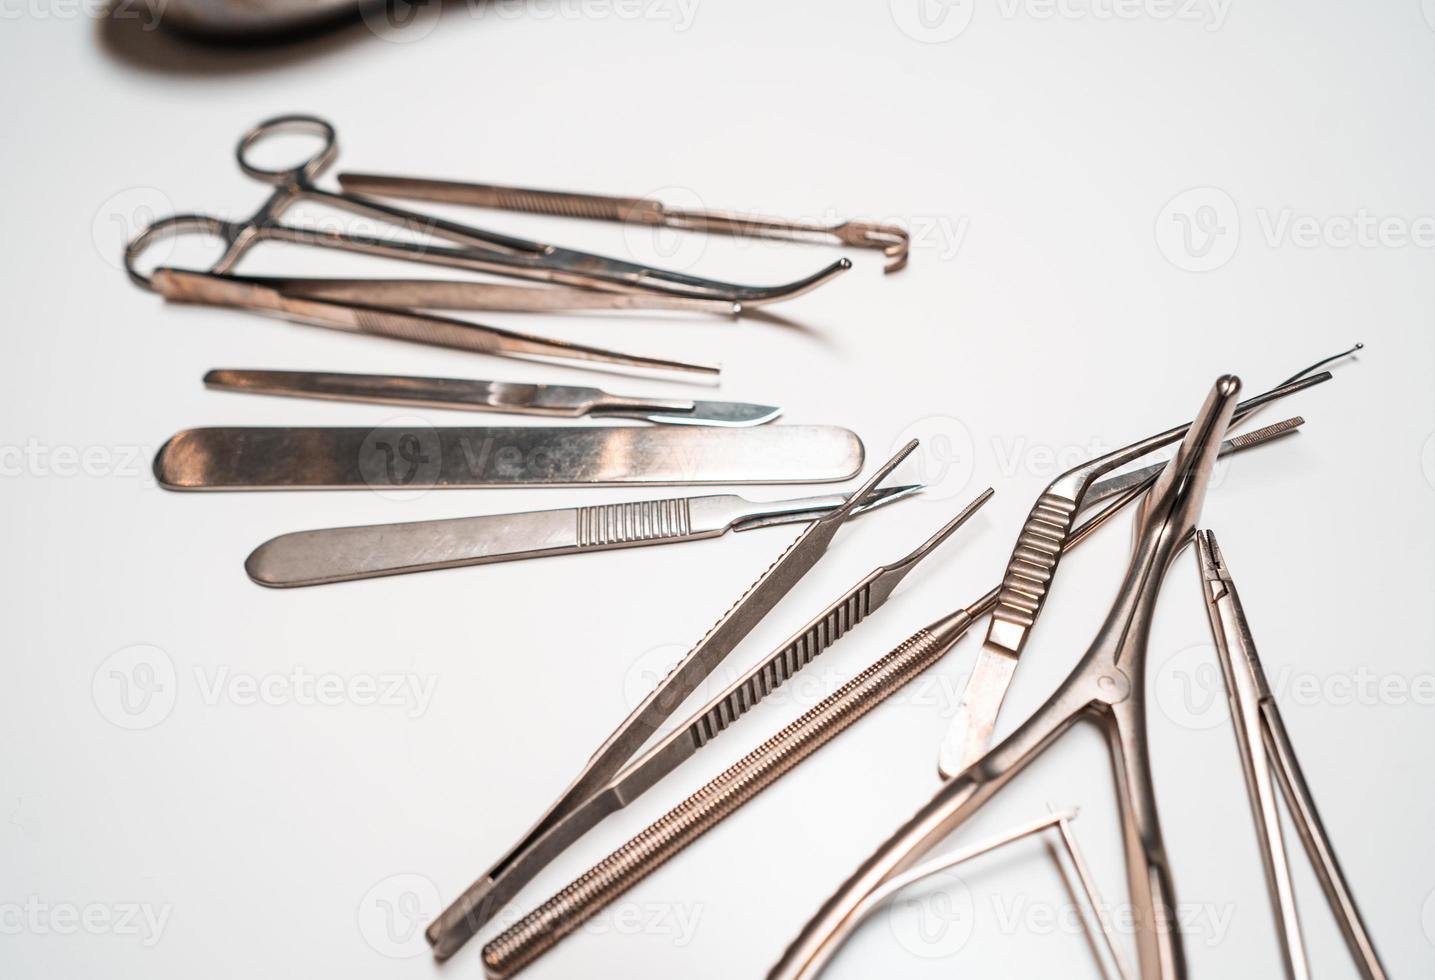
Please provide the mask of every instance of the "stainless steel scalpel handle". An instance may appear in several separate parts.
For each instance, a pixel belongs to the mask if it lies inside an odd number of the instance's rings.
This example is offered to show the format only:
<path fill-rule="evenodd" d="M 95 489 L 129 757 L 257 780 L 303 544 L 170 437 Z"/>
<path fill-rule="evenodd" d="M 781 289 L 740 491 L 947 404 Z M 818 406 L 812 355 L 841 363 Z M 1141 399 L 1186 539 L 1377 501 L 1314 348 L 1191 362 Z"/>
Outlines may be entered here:
<path fill-rule="evenodd" d="M 309 530 L 280 535 L 257 547 L 244 564 L 249 577 L 258 584 L 278 588 L 297 587 L 539 557 L 697 540 L 719 536 L 729 530 L 814 520 L 846 502 L 847 494 L 835 494 L 771 502 L 752 502 L 737 495 L 728 494 L 606 504 L 574 508 L 414 522 Z M 915 492 L 914 485 L 875 491 L 853 511 L 858 514 Z"/>

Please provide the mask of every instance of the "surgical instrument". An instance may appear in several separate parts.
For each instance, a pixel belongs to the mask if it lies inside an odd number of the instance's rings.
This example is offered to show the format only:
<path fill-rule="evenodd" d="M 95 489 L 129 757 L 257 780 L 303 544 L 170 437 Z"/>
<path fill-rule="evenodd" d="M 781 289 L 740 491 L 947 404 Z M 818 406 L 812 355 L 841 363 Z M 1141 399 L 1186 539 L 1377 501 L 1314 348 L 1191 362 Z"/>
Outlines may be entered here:
<path fill-rule="evenodd" d="M 467 488 L 534 486 L 695 485 L 836 482 L 858 474 L 865 454 L 860 439 L 851 430 L 832 426 L 773 425 L 736 429 L 699 426 L 617 427 L 436 427 L 416 423 L 402 426 L 362 427 L 219 427 L 188 429 L 170 438 L 157 453 L 153 469 L 160 486 L 172 490 L 370 489 Z"/>
<path fill-rule="evenodd" d="M 1202 529 L 1196 537 L 1205 604 L 1226 685 L 1235 734 L 1262 853 L 1288 976 L 1293 980 L 1308 980 L 1310 974 L 1276 799 L 1273 773 L 1278 779 L 1293 820 L 1363 980 L 1385 980 L 1386 974 L 1339 864 L 1302 771 L 1256 649 L 1239 595 L 1214 533 Z"/>
<path fill-rule="evenodd" d="M 615 292 L 552 284 L 535 286 L 514 283 L 459 279 L 316 277 L 247 275 L 231 277 L 294 297 L 370 306 L 398 307 L 412 309 L 529 312 L 624 310 L 674 310 L 733 315 L 741 313 L 741 304 L 730 301 L 689 297 L 652 292 Z"/>
<path fill-rule="evenodd" d="M 1108 971 L 1106 959 L 1097 954 L 1102 971 L 1109 976 L 1114 972 L 1118 980 L 1130 980 L 1131 976 L 1114 941 L 1114 928 L 1104 910 L 1104 904 L 1090 876 L 1082 852 L 1070 827 L 1076 815 L 1074 809 L 1050 814 L 1013 828 L 997 836 L 938 857 L 896 876 L 870 895 L 835 941 L 839 945 L 879 906 L 906 888 L 1019 840 L 1054 828 L 1074 871 L 1074 875 L 1097 926 L 1095 930 L 1087 928 L 1088 936 L 1099 932 L 1112 968 Z"/>
<path fill-rule="evenodd" d="M 531 558 L 707 539 L 726 533 L 810 521 L 844 504 L 849 495 L 839 494 L 760 503 L 730 494 L 606 504 L 563 509 L 414 522 L 310 530 L 280 535 L 261 544 L 245 561 L 246 572 L 255 583 L 271 587 L 305 586 Z M 855 515 L 918 492 L 920 484 L 875 490 L 853 510 Z"/>
<path fill-rule="evenodd" d="M 769 980 L 789 980 L 813 976 L 834 950 L 833 940 L 865 896 L 913 864 L 999 792 L 1018 773 L 1084 717 L 1102 725 L 1115 770 L 1140 975 L 1149 980 L 1181 980 L 1187 975 L 1181 936 L 1170 916 L 1177 905 L 1165 852 L 1153 788 L 1145 726 L 1146 655 L 1151 622 L 1167 569 L 1193 537 L 1221 440 L 1235 411 L 1241 382 L 1227 374 L 1216 381 L 1172 459 L 1145 496 L 1137 516 L 1132 557 L 1106 619 L 1085 654 L 1049 699 L 1011 734 L 943 788 L 858 868 L 807 924 L 770 973 Z"/>
<path fill-rule="evenodd" d="M 758 404 L 624 396 L 588 387 L 461 379 L 324 372 L 214 369 L 204 375 L 204 384 L 213 389 L 266 394 L 486 412 L 568 418 L 583 417 L 636 419 L 655 423 L 739 427 L 759 425 L 771 421 L 782 412 L 778 407 Z"/>
<path fill-rule="evenodd" d="M 1039 614 L 1062 551 L 1062 543 L 1087 489 L 1096 478 L 1182 437 L 1187 427 L 1178 427 L 1111 452 L 1062 473 L 1042 492 L 1023 526 L 1004 576 L 1000 597 L 958 707 L 939 752 L 939 772 L 949 779 L 980 757 L 988 747 L 1000 709 L 1021 654 Z M 1262 405 L 1330 378 L 1329 372 L 1301 379 L 1300 375 L 1237 406 L 1235 419 L 1241 419 Z"/>
<path fill-rule="evenodd" d="M 313 182 L 333 161 L 338 151 L 335 129 L 323 119 L 306 115 L 285 115 L 266 120 L 243 135 L 236 150 L 237 163 L 247 176 L 275 187 L 270 196 L 249 219 L 238 221 L 197 214 L 174 215 L 156 220 L 129 243 L 124 256 L 127 273 L 138 286 L 152 288 L 150 279 L 138 270 L 138 259 L 152 243 L 191 232 L 218 238 L 225 244 L 223 252 L 210 272 L 230 273 L 243 255 L 260 241 L 276 241 L 609 291 L 648 292 L 756 306 L 793 297 L 818 286 L 851 266 L 845 258 L 802 280 L 771 287 L 755 287 L 710 280 L 505 235 L 390 206 L 365 197 L 320 189 Z M 445 244 L 309 228 L 282 223 L 281 217 L 291 206 L 302 201 L 327 206 L 410 233 L 424 234 Z M 319 149 L 297 165 L 277 169 L 260 165 L 252 159 L 255 147 L 276 137 L 295 134 L 318 138 Z"/>
<path fill-rule="evenodd" d="M 603 816 L 619 808 L 704 743 L 692 736 L 667 740 L 647 758 L 652 762 L 629 767 L 634 757 L 675 710 L 820 559 L 855 508 L 917 447 L 913 439 L 886 462 L 841 506 L 809 524 L 688 653 L 684 655 L 596 751 L 576 779 L 519 842 L 445 910 L 425 931 L 437 959 L 449 958 L 541 868 Z M 632 781 L 622 780 L 625 772 L 632 772 Z M 845 628 L 848 618 L 837 620 Z"/>
<path fill-rule="evenodd" d="M 961 639 L 972 624 L 995 608 L 999 589 L 993 588 L 973 604 L 956 610 L 921 629 L 739 762 L 719 775 L 484 948 L 484 962 L 491 976 L 509 976 L 736 810 L 943 657 Z M 803 649 L 802 636 L 821 636 L 819 624 L 841 620 L 841 610 L 869 608 L 872 599 L 853 604 L 874 579 L 870 576 L 824 610 L 798 635 L 715 697 L 669 736 L 669 742 L 689 736 L 694 744 L 703 744 L 792 674 L 794 653 Z M 1071 550 L 1146 490 L 1145 484 L 1113 486 L 1109 492 L 1117 498 L 1084 520 L 1071 534 L 1064 547 Z M 1292 430 L 1296 418 L 1252 433 L 1240 450 L 1273 439 Z M 951 532 L 964 513 L 932 540 Z M 1100 483 L 1086 497 L 1089 504 L 1103 487 Z M 930 541 L 913 555 L 921 555 L 932 546 Z M 795 661 L 800 666 L 811 659 L 810 654 Z M 648 756 L 659 757 L 662 745 Z M 911 557 L 893 566 L 901 569 Z"/>
<path fill-rule="evenodd" d="M 151 274 L 152 289 L 172 301 L 243 309 L 304 324 L 492 355 L 584 360 L 630 367 L 713 375 L 720 373 L 718 367 L 617 352 L 576 343 L 545 338 L 463 320 L 432 315 L 401 308 L 341 303 L 289 294 L 243 277 L 160 267 Z"/>
<path fill-rule="evenodd" d="M 340 186 L 355 193 L 587 219 L 611 221 L 657 227 L 818 244 L 831 244 L 881 249 L 888 260 L 884 272 L 896 272 L 907 265 L 910 237 L 906 230 L 896 225 L 851 220 L 833 224 L 776 218 L 731 211 L 690 210 L 667 207 L 661 201 L 645 197 L 628 197 L 546 190 L 457 181 L 344 172 L 337 176 Z"/>
<path fill-rule="evenodd" d="M 308 586 L 389 575 L 611 548 L 685 541 L 717 536 L 730 529 L 738 531 L 812 519 L 847 499 L 842 495 L 773 502 L 751 502 L 732 494 L 598 505 L 570 509 L 300 531 L 281 535 L 261 544 L 247 559 L 245 568 L 252 581 L 270 587 Z M 1085 503 L 1093 503 L 1151 479 L 1163 464 L 1102 479 L 1088 492 Z M 1233 451 L 1294 430 L 1303 420 L 1295 418 L 1227 442 L 1222 449 Z M 918 490 L 910 486 L 874 492 L 856 513 Z"/>
<path fill-rule="evenodd" d="M 736 782 L 728 777 L 736 767 L 703 788 L 707 796 L 695 793 L 639 835 L 483 947 L 484 974 L 490 980 L 509 980 L 547 951 L 726 815 L 722 803 L 734 808 Z M 1084 868 L 1083 858 L 1068 825 L 1076 813 L 1067 810 L 1025 823 L 1004 833 L 911 870 L 868 898 L 835 942 L 842 944 L 861 921 L 900 890 L 1016 841 L 1056 828 L 1068 858 L 1077 868 Z M 750 799 L 791 767 L 755 765 L 760 756 L 775 756 L 781 748 L 795 743 L 800 723 L 795 723 L 738 764 L 758 772 L 757 781 L 743 787 Z M 1102 902 L 1088 875 L 1076 875 L 1095 918 L 1109 956 L 1117 965 L 1117 980 L 1125 980 L 1107 918 L 1100 911 Z M 807 746 L 814 750 L 826 742 L 822 740 Z"/>

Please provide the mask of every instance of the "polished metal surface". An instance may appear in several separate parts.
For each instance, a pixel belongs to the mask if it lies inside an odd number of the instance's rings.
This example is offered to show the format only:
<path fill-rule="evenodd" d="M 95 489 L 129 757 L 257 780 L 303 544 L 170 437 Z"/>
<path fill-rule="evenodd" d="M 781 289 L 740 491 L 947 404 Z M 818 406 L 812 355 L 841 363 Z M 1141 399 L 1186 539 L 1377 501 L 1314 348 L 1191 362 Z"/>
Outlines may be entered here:
<path fill-rule="evenodd" d="M 764 424 L 779 416 L 780 407 L 747 403 L 635 397 L 612 394 L 597 388 L 463 379 L 326 372 L 229 369 L 214 369 L 205 374 L 204 383 L 210 388 L 251 393 L 525 415 L 570 418 L 586 416 L 637 419 L 656 423 L 741 427 Z"/>
<path fill-rule="evenodd" d="M 560 216 L 613 221 L 738 236 L 881 249 L 888 260 L 885 271 L 891 273 L 906 266 L 911 238 L 900 226 L 861 221 L 848 221 L 832 224 L 769 217 L 730 211 L 672 209 L 655 199 L 543 190 L 469 182 L 345 172 L 338 175 L 338 182 L 346 190 L 358 193 Z"/>
<path fill-rule="evenodd" d="M 1113 758 L 1126 855 L 1128 886 L 1140 973 L 1146 980 L 1182 980 L 1187 974 L 1181 936 L 1171 915 L 1177 904 L 1163 842 L 1153 789 L 1145 726 L 1146 643 L 1165 572 L 1192 537 L 1223 437 L 1237 407 L 1238 379 L 1226 375 L 1216 381 L 1175 455 L 1143 499 L 1136 521 L 1134 552 L 1109 614 L 1083 658 L 1040 709 L 980 759 L 948 783 L 864 863 L 816 913 L 768 976 L 772 980 L 814 976 L 835 950 L 834 941 L 869 894 L 917 862 L 1083 717 L 1102 726 Z"/>
<path fill-rule="evenodd" d="M 320 189 L 313 182 L 337 157 L 337 133 L 326 120 L 306 115 L 284 115 L 266 120 L 243 135 L 236 150 L 237 163 L 247 176 L 275 187 L 268 199 L 249 219 L 238 221 L 193 214 L 172 215 L 155 221 L 129 243 L 124 256 L 126 270 L 135 284 L 151 289 L 150 278 L 139 271 L 138 260 L 153 243 L 178 235 L 197 234 L 220 239 L 226 248 L 210 272 L 229 274 L 247 251 L 262 241 L 273 241 L 609 291 L 647 292 L 755 306 L 792 298 L 814 288 L 851 267 L 844 258 L 803 279 L 767 288 L 711 280 L 506 235 L 386 205 L 366 197 Z M 428 236 L 433 242 L 328 231 L 286 224 L 280 219 L 287 210 L 304 200 L 384 223 L 397 230 Z M 319 139 L 319 148 L 307 159 L 292 167 L 276 169 L 253 163 L 255 147 L 275 137 L 297 134 Z"/>
<path fill-rule="evenodd" d="M 244 568 L 255 583 L 271 587 L 295 587 L 557 555 L 698 540 L 720 536 L 726 532 L 813 520 L 845 503 L 849 495 L 838 494 L 768 502 L 750 501 L 735 494 L 615 503 L 541 511 L 303 531 L 280 535 L 263 543 L 249 555 Z M 919 491 L 917 484 L 875 490 L 853 510 L 854 516 Z"/>
<path fill-rule="evenodd" d="M 920 630 L 853 681 L 729 771 L 714 780 L 484 948 L 484 962 L 490 977 L 507 977 L 535 959 L 576 927 L 708 830 L 950 650 L 973 622 L 995 608 L 999 589 L 995 587 L 975 602 Z M 544 864 L 572 839 L 604 818 L 635 784 L 640 792 L 721 731 L 881 604 L 910 568 L 956 529 L 989 494 L 989 490 L 909 556 L 873 572 L 816 616 L 803 630 L 718 695 L 608 785 L 611 792 L 596 795 L 546 835 L 557 843 Z M 1143 484 L 1112 479 L 1096 483 L 1086 499 L 1115 498 L 1076 527 L 1065 545 L 1071 550 L 1149 488 L 1158 474 L 1152 472 Z M 1101 903 L 1093 898 L 1092 912 L 1106 940 L 1106 957 L 1118 978 L 1130 975 L 1111 940 L 1111 927 Z M 1253 432 L 1233 452 L 1285 435 L 1300 423 L 1294 418 Z M 1075 871 L 1090 898 L 1096 894 L 1090 875 L 1066 833 Z M 833 937 L 838 946 L 845 932 Z M 860 913 L 847 924 L 855 926 Z"/>
<path fill-rule="evenodd" d="M 170 490 L 405 489 L 539 486 L 692 485 L 834 482 L 854 477 L 863 463 L 864 449 L 856 434 L 840 427 L 767 425 L 753 428 L 679 427 L 435 427 L 417 424 L 404 427 L 220 427 L 188 429 L 170 438 L 155 455 L 154 472 L 160 485 Z"/>
<path fill-rule="evenodd" d="M 1002 583 L 998 603 L 974 667 L 939 752 L 939 771 L 948 778 L 970 765 L 986 751 L 1019 658 L 1042 607 L 1078 510 L 1095 479 L 1181 438 L 1190 426 L 1178 426 L 1104 455 L 1058 476 L 1039 497 L 1018 537 Z M 1291 381 L 1250 399 L 1237 407 L 1237 420 L 1269 402 L 1330 379 L 1329 371 L 1307 378 Z M 1136 485 L 1149 477 L 1140 472 L 1115 476 L 1115 486 Z"/>
<path fill-rule="evenodd" d="M 876 909 L 907 887 L 952 869 L 1016 841 L 1054 829 L 1072 867 L 1076 883 L 1087 904 L 1081 921 L 1091 936 L 1101 935 L 1101 949 L 1095 949 L 1102 972 L 1112 980 L 1131 980 L 1131 975 L 1115 942 L 1115 930 L 1106 911 L 1106 905 L 1095 885 L 1071 827 L 1076 811 L 1055 812 L 1011 829 L 997 836 L 942 855 L 895 876 L 866 898 L 861 906 L 834 941 L 838 946 Z M 1088 914 L 1096 928 L 1086 921 Z"/>
<path fill-rule="evenodd" d="M 1196 534 L 1204 597 L 1232 712 L 1234 732 L 1250 799 L 1288 977 L 1292 980 L 1307 980 L 1311 975 L 1294 892 L 1273 776 L 1278 778 L 1296 827 L 1363 980 L 1386 980 L 1386 974 L 1334 852 L 1298 762 L 1261 662 L 1233 579 L 1212 531 L 1206 530 Z"/>
<path fill-rule="evenodd" d="M 242 276 L 245 281 L 292 296 L 369 306 L 402 307 L 416 309 L 519 312 L 672 310 L 734 315 L 741 313 L 741 304 L 732 301 L 666 294 L 652 291 L 616 292 L 553 284 L 538 286 L 493 281 L 413 278 L 339 278 L 272 276 Z"/>
<path fill-rule="evenodd" d="M 425 933 L 437 959 L 445 960 L 464 945 L 531 877 L 591 825 L 582 817 L 580 826 L 565 820 L 582 809 L 591 815 L 620 808 L 627 800 L 611 782 L 657 732 L 663 723 L 733 649 L 753 629 L 823 556 L 836 534 L 855 509 L 918 445 L 914 439 L 883 465 L 843 505 L 809 524 L 601 745 L 578 776 L 526 835 L 429 925 Z"/>
<path fill-rule="evenodd" d="M 509 978 L 591 917 L 872 710 L 888 696 L 936 662 L 970 625 L 971 617 L 964 611 L 914 635 L 689 797 L 567 887 L 485 946 L 483 953 L 485 973 L 490 978 Z"/>
<path fill-rule="evenodd" d="M 585 361 L 713 376 L 719 374 L 719 367 L 612 351 L 576 343 L 540 337 L 496 327 L 399 308 L 346 304 L 298 296 L 291 296 L 240 277 L 160 267 L 151 275 L 152 288 L 170 301 L 236 308 L 273 316 L 293 322 L 485 354 Z"/>

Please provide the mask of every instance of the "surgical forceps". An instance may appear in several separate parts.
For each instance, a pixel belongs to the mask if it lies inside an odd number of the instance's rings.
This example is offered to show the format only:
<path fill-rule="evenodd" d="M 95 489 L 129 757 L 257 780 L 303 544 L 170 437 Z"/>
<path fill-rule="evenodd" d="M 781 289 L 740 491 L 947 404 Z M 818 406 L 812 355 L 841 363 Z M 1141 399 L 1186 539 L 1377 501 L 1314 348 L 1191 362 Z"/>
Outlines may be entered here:
<path fill-rule="evenodd" d="M 338 151 L 335 130 L 326 120 L 306 115 L 285 115 L 266 120 L 243 135 L 235 153 L 244 174 L 275 187 L 270 196 L 252 216 L 240 222 L 195 213 L 174 215 L 155 221 L 127 245 L 124 259 L 130 278 L 145 289 L 155 287 L 136 265 L 138 257 L 155 241 L 178 234 L 197 233 L 218 237 L 226 247 L 210 272 L 228 274 L 251 247 L 265 240 L 337 249 L 350 252 L 605 291 L 654 296 L 667 305 L 672 301 L 706 301 L 755 306 L 787 299 L 810 290 L 850 267 L 845 258 L 806 278 L 778 286 L 756 287 L 710 280 L 502 234 L 387 205 L 355 194 L 322 190 L 313 182 L 333 161 Z M 291 206 L 302 201 L 317 203 L 445 241 L 432 244 L 305 228 L 283 223 L 280 219 Z M 274 136 L 295 133 L 318 137 L 322 145 L 310 158 L 290 168 L 262 167 L 250 158 L 255 146 Z M 424 307 L 422 296 L 412 296 L 404 305 Z"/>
<path fill-rule="evenodd" d="M 978 620 L 995 606 L 999 589 L 993 588 L 974 604 L 954 610 L 911 636 L 732 766 L 693 793 L 485 946 L 482 955 L 489 978 L 508 978 L 733 813 L 943 658 Z M 810 661 L 814 637 L 823 637 L 822 624 L 838 623 L 826 630 L 831 642 L 842 633 L 843 615 L 853 619 L 865 606 L 869 614 L 892 589 L 896 572 L 905 571 L 954 529 L 981 498 L 910 556 L 876 571 L 817 615 L 807 628 L 732 684 L 674 732 L 672 739 L 692 731 L 696 741 L 704 741 L 790 675 L 793 651 L 804 650 Z M 1115 498 L 1083 521 L 1064 545 L 1069 551 L 1144 493 L 1164 463 L 1140 471 L 1101 481 L 1088 492 L 1083 503 Z M 1292 432 L 1302 421 L 1298 416 L 1248 434 L 1240 444 L 1224 443 L 1222 449 L 1233 453 Z M 1110 952 L 1120 974 L 1128 975 L 1113 947 Z M 1084 866 L 1077 866 L 1085 888 L 1092 890 Z M 646 758 L 658 758 L 664 750 L 660 744 Z M 634 763 L 634 773 L 648 763 Z M 625 772 L 619 779 L 637 778 Z"/>
<path fill-rule="evenodd" d="M 939 751 L 939 772 L 949 779 L 980 758 L 988 748 L 999 711 L 1022 652 L 1041 609 L 1076 514 L 1093 480 L 1181 437 L 1185 428 L 1177 428 L 1099 457 L 1059 475 L 1039 497 L 1020 534 L 1006 570 L 995 611 L 953 719 Z M 1241 420 L 1264 404 L 1330 378 L 1329 373 L 1305 377 L 1319 367 L 1362 347 L 1327 358 L 1298 372 L 1276 388 L 1237 405 L 1232 422 Z M 1133 484 L 1146 476 L 1123 474 Z"/>
<path fill-rule="evenodd" d="M 895 225 L 851 220 L 833 224 L 777 218 L 731 211 L 689 210 L 668 207 L 656 199 L 546 190 L 458 181 L 345 172 L 337 175 L 341 187 L 359 193 L 566 217 L 575 217 L 756 238 L 881 249 L 888 260 L 884 270 L 887 274 L 906 267 L 910 245 L 909 232 Z"/>
<path fill-rule="evenodd" d="M 1234 730 L 1249 793 L 1288 975 L 1293 980 L 1309 980 L 1309 971 L 1272 778 L 1277 776 L 1293 820 L 1363 980 L 1385 980 L 1386 974 L 1335 855 L 1264 672 L 1233 579 L 1212 531 L 1202 530 L 1196 538 L 1205 601 L 1230 703 Z"/>
<path fill-rule="evenodd" d="M 1170 919 L 1176 903 L 1154 797 L 1145 726 L 1146 649 L 1153 613 L 1167 569 L 1192 538 L 1222 438 L 1236 410 L 1240 381 L 1228 375 L 1217 380 L 1175 454 L 1145 497 L 1137 516 L 1132 557 L 1109 614 L 1083 658 L 1040 709 L 1000 743 L 948 783 L 861 866 L 818 911 L 769 974 L 769 980 L 793 980 L 814 975 L 835 951 L 835 940 L 868 895 L 911 866 L 1001 790 L 1018 773 L 1083 718 L 1095 720 L 1104 728 L 1116 773 L 1140 974 L 1148 980 L 1181 980 L 1187 975 L 1181 938 Z M 1057 541 L 1065 537 L 1075 508 L 1093 475 L 1075 477 L 1070 509 L 1051 504 L 1045 494 L 1037 506 L 1059 514 Z M 1036 613 L 1060 551 L 1046 558 L 1038 595 L 1026 597 L 1026 624 Z M 1168 432 L 1117 454 L 1128 460 L 1171 439 Z M 1029 524 L 1016 545 L 1017 556 L 1033 553 Z M 1020 626 L 1009 611 L 1000 624 Z M 1005 581 L 1000 595 L 1012 591 Z M 996 614 L 1003 612 L 999 595 Z"/>
<path fill-rule="evenodd" d="M 912 439 L 839 507 L 814 520 L 680 661 L 668 673 L 595 752 L 579 776 L 519 842 L 429 925 L 426 934 L 438 960 L 450 957 L 532 877 L 598 820 L 622 807 L 704 743 L 693 736 L 666 740 L 653 752 L 654 763 L 624 768 L 674 711 L 824 554 L 837 532 L 853 512 L 919 443 Z"/>

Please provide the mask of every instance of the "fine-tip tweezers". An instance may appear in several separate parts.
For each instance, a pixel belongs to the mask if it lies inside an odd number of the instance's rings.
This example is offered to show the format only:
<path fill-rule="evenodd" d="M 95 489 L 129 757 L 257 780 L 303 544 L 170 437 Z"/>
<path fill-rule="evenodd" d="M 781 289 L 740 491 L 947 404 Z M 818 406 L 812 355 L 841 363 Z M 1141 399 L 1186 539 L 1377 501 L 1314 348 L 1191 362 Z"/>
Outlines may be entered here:
<path fill-rule="evenodd" d="M 995 606 L 999 589 L 994 587 L 978 601 L 953 611 L 913 634 L 761 745 L 692 794 L 484 946 L 483 958 L 486 975 L 500 980 L 513 975 L 587 920 L 732 814 L 925 671 L 941 660 L 977 621 Z M 1132 484 L 1122 476 L 1099 481 L 1085 497 L 1086 505 L 1113 495 L 1115 499 L 1086 518 L 1065 543 L 1070 551 L 1150 488 L 1146 479 Z M 709 716 L 725 702 L 736 712 L 741 706 L 739 691 L 758 698 L 789 674 L 782 666 L 793 641 L 729 688 L 696 717 Z M 1282 436 L 1302 422 L 1298 417 L 1252 432 L 1232 451 L 1239 451 Z M 1117 952 L 1107 943 L 1117 976 L 1130 977 Z M 813 627 L 850 600 L 851 592 L 820 614 Z M 1089 875 L 1079 863 L 1076 870 L 1090 891 Z M 860 911 L 846 925 L 856 926 Z M 1103 932 L 1111 932 L 1101 917 Z"/>
<path fill-rule="evenodd" d="M 837 494 L 776 501 L 751 501 L 732 493 L 448 519 L 310 530 L 283 534 L 264 542 L 249 555 L 244 568 L 256 584 L 281 589 L 524 559 L 716 538 L 730 530 L 741 531 L 813 520 L 844 504 L 851 495 Z M 922 487 L 913 484 L 875 490 L 853 510 L 854 516 L 917 492 Z"/>
<path fill-rule="evenodd" d="M 750 703 L 751 691 L 744 690 L 708 714 L 689 721 L 635 762 L 634 757 L 681 704 L 824 555 L 837 532 L 864 500 L 919 444 L 912 439 L 837 508 L 812 521 L 686 655 L 668 673 L 594 753 L 582 771 L 534 826 L 426 929 L 437 959 L 448 959 L 537 873 L 599 820 L 621 808 L 707 742 Z M 780 663 L 769 661 L 774 678 L 785 677 L 833 640 L 834 626 L 840 634 L 870 611 L 874 592 L 879 604 L 909 569 L 899 563 L 893 576 L 875 574 L 865 597 L 857 597 L 798 637 Z"/>
<path fill-rule="evenodd" d="M 228 274 L 159 267 L 150 274 L 150 287 L 169 301 L 241 309 L 297 323 L 496 356 L 586 361 L 635 368 L 716 376 L 721 370 L 716 366 L 625 353 L 402 308 L 333 301 L 285 292 L 257 280 Z"/>
<path fill-rule="evenodd" d="M 325 372 L 234 369 L 212 369 L 202 379 L 212 389 L 260 394 L 563 418 L 626 418 L 664 424 L 742 427 L 764 424 L 781 415 L 780 407 L 749 403 L 624 396 L 590 387 L 447 378 Z"/>
<path fill-rule="evenodd" d="M 1104 455 L 1061 474 L 1039 496 L 1020 533 L 1006 569 L 998 600 L 977 658 L 939 752 L 939 771 L 949 779 L 983 755 L 989 746 L 997 718 L 1020 657 L 1044 603 L 1074 519 L 1090 486 L 1096 479 L 1183 437 L 1190 426 L 1178 426 Z M 1330 379 L 1329 371 L 1293 380 L 1240 403 L 1235 412 L 1236 421 L 1277 399 Z M 1126 475 L 1133 483 L 1149 477 L 1149 472 Z"/>
<path fill-rule="evenodd" d="M 1167 570 L 1192 539 L 1224 434 L 1236 409 L 1240 382 L 1227 374 L 1216 381 L 1172 459 L 1148 491 L 1137 514 L 1132 555 L 1109 612 L 1086 653 L 1048 700 L 1010 735 L 942 788 L 859 867 L 806 925 L 769 974 L 769 980 L 811 978 L 835 951 L 835 939 L 869 894 L 917 862 L 994 797 L 1017 775 L 1083 718 L 1102 726 L 1113 763 L 1126 857 L 1129 896 L 1140 975 L 1147 980 L 1181 980 L 1187 975 L 1180 932 L 1167 924 L 1168 911 L 1178 907 L 1165 851 L 1153 787 L 1145 723 L 1147 648 L 1152 618 Z"/>
<path fill-rule="evenodd" d="M 195 234 L 221 239 L 225 249 L 210 272 L 231 273 L 242 256 L 260 241 L 275 241 L 597 290 L 693 299 L 754 306 L 788 299 L 813 289 L 851 267 L 845 258 L 804 279 L 769 287 L 747 286 L 703 278 L 506 235 L 391 206 L 363 196 L 320 189 L 313 182 L 333 161 L 338 151 L 335 129 L 323 119 L 306 115 L 285 115 L 266 120 L 243 135 L 235 152 L 239 166 L 246 175 L 275 188 L 255 214 L 242 221 L 192 214 L 171 215 L 154 221 L 128 244 L 123 258 L 130 278 L 143 288 L 152 288 L 151 280 L 138 269 L 139 258 L 152 244 L 178 235 Z M 282 215 L 299 201 L 322 205 L 389 226 L 377 234 L 359 234 L 303 227 L 282 222 Z M 296 134 L 317 138 L 320 144 L 310 157 L 291 167 L 271 168 L 252 161 L 255 147 L 274 138 Z M 409 241 L 415 233 L 438 241 Z"/>
<path fill-rule="evenodd" d="M 471 182 L 347 172 L 337 175 L 340 186 L 355 193 L 576 218 L 619 222 L 692 231 L 798 242 L 881 249 L 888 260 L 884 271 L 891 274 L 907 265 L 911 236 L 897 225 L 851 220 L 833 224 L 778 218 L 739 212 L 672 208 L 655 199 L 535 189 Z"/>
<path fill-rule="evenodd" d="M 1230 704 L 1236 741 L 1247 785 L 1288 977 L 1292 980 L 1309 980 L 1310 974 L 1276 797 L 1274 776 L 1278 781 L 1292 818 L 1359 972 L 1365 980 L 1383 980 L 1387 977 L 1322 822 L 1260 660 L 1237 590 L 1213 532 L 1203 529 L 1196 536 L 1204 598 Z"/>

